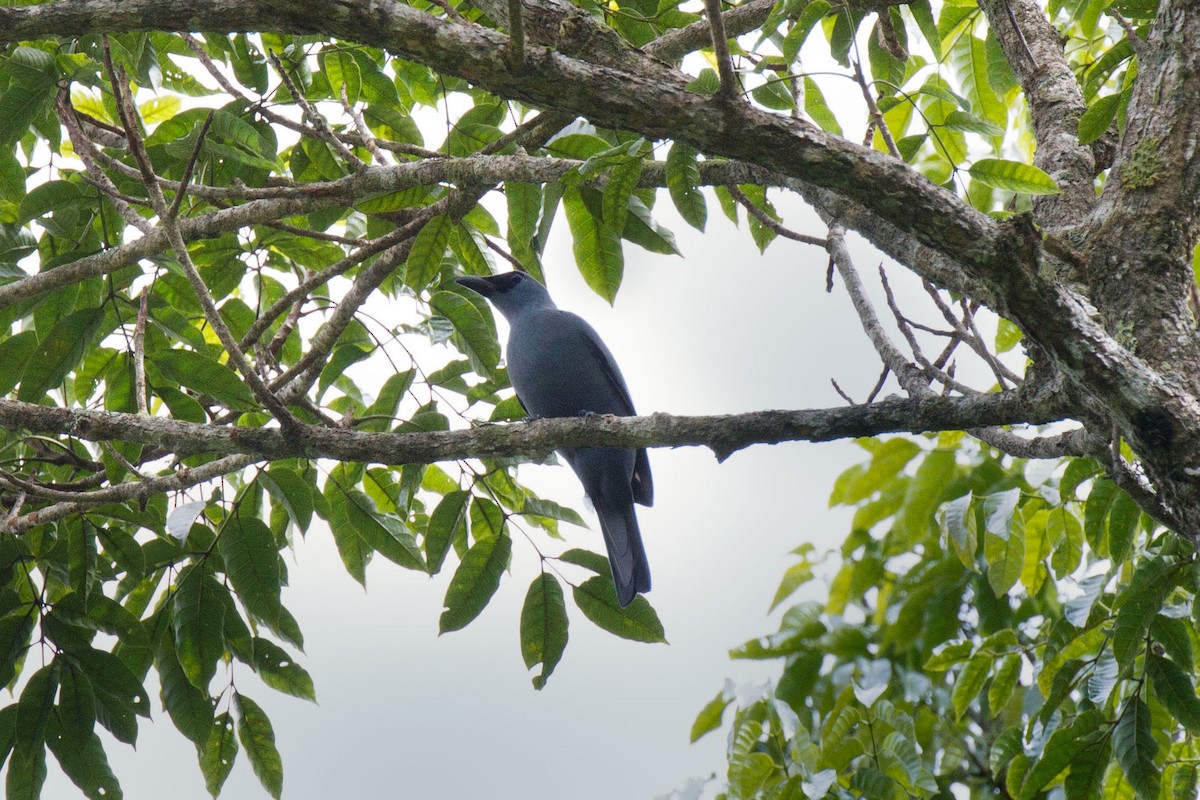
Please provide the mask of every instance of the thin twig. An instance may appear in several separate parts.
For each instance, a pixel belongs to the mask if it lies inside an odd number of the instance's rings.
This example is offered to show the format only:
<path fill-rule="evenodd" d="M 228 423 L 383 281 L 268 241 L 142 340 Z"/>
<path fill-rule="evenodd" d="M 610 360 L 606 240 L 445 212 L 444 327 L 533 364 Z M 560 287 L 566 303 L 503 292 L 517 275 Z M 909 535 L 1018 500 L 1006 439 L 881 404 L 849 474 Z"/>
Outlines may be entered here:
<path fill-rule="evenodd" d="M 302 111 L 304 119 L 308 122 L 310 131 L 327 144 L 345 160 L 356 173 L 368 166 L 360 159 L 335 135 L 325 119 L 311 104 L 292 80 L 283 62 L 273 50 L 268 49 L 267 54 L 282 81 Z"/>
<path fill-rule="evenodd" d="M 340 87 L 339 98 L 343 109 L 351 119 L 355 128 L 362 140 L 364 146 L 371 155 L 373 160 L 379 163 L 388 163 L 383 157 L 375 137 L 366 124 L 360 109 L 349 101 L 347 86 L 344 82 Z"/>
<path fill-rule="evenodd" d="M 133 344 L 136 404 L 138 413 L 144 415 L 149 415 L 146 394 L 145 349 L 145 334 L 148 315 L 149 286 L 141 294 L 137 319 L 134 332 Z"/>
<path fill-rule="evenodd" d="M 488 248 L 495 252 L 510 263 L 517 271 L 526 271 L 525 266 L 513 255 L 486 236 L 483 237 L 485 243 Z"/>
<path fill-rule="evenodd" d="M 869 110 L 871 119 L 882 138 L 889 153 L 895 158 L 901 158 L 898 148 L 882 114 L 862 70 L 861 65 L 858 61 L 853 61 L 855 77 Z M 886 10 L 880 12 L 880 20 L 887 14 Z"/>
<path fill-rule="evenodd" d="M 104 171 L 96 163 L 100 153 L 80 124 L 70 100 L 68 87 L 65 82 L 60 84 L 55 97 L 55 105 L 57 116 L 66 129 L 74 151 L 86 168 L 85 180 L 108 196 L 125 222 L 143 233 L 149 232 L 152 228 L 151 223 L 140 215 L 131 205 L 136 199 L 124 196 Z"/>
<path fill-rule="evenodd" d="M 855 401 L 843 390 L 835 379 L 831 378 L 830 381 L 837 394 L 842 398 L 850 405 L 856 405 Z"/>
<path fill-rule="evenodd" d="M 806 244 L 827 248 L 828 244 L 826 239 L 796 232 L 783 225 L 758 206 L 735 185 L 731 184 L 726 186 L 732 197 L 765 226 L 777 234 L 786 238 Z"/>
<path fill-rule="evenodd" d="M 291 413 L 270 390 L 249 363 L 212 299 L 208 289 L 190 256 L 176 217 L 172 217 L 147 153 L 137 125 L 136 111 L 124 72 L 113 68 L 107 38 L 104 42 L 105 64 L 109 74 L 119 115 L 125 128 L 131 151 L 143 175 L 143 181 L 169 241 L 202 308 L 206 320 L 225 348 L 230 361 L 241 374 L 257 399 L 285 426 L 294 426 L 299 424 Z"/>
<path fill-rule="evenodd" d="M 1110 7 L 1105 9 L 1104 13 L 1114 20 L 1124 30 L 1132 48 L 1141 62 L 1145 62 L 1149 53 L 1144 41 L 1138 34 L 1135 26 L 1126 18 L 1116 10 Z"/>
<path fill-rule="evenodd" d="M 128 460 L 115 446 L 112 442 L 106 441 L 100 443 L 102 448 L 124 469 L 137 481 L 144 481 L 146 477 L 132 464 Z"/>
<path fill-rule="evenodd" d="M 867 401 L 868 404 L 874 402 L 885 383 L 890 373 L 890 369 L 885 365 L 883 368 L 879 377 L 868 396 Z"/>
<path fill-rule="evenodd" d="M 171 205 L 167 212 L 167 216 L 172 219 L 177 216 L 187 192 L 188 186 L 197 163 L 209 128 L 214 118 L 215 112 L 210 111 L 201 125 L 197 135 L 197 139 L 182 176 L 179 182 L 179 186 Z"/>
<path fill-rule="evenodd" d="M 718 95 L 730 100 L 741 95 L 741 89 L 733 69 L 732 60 L 724 24 L 723 10 L 721 4 L 721 0 L 704 0 L 706 15 L 711 32 L 713 46 L 720 83 Z"/>

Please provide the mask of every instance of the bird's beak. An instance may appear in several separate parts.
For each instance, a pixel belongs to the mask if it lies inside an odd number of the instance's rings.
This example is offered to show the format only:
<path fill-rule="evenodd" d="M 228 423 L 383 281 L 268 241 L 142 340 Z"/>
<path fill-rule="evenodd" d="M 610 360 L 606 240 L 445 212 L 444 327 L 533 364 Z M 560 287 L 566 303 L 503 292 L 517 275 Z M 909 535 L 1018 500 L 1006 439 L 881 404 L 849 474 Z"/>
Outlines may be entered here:
<path fill-rule="evenodd" d="M 490 297 L 496 290 L 490 279 L 485 277 L 469 276 L 463 276 L 455 279 L 455 282 L 485 297 Z"/>

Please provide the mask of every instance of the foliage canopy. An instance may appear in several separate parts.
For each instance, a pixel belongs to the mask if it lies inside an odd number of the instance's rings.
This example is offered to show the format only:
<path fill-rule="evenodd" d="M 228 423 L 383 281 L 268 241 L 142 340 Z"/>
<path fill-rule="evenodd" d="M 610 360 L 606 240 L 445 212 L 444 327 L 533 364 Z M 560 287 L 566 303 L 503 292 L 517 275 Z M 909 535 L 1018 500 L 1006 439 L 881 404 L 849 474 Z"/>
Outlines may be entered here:
<path fill-rule="evenodd" d="M 545 568 L 529 587 L 520 623 L 521 653 L 542 689 L 567 646 L 567 594 L 588 621 L 630 640 L 663 642 L 663 624 L 643 597 L 620 609 L 602 555 L 555 546 L 560 524 L 579 515 L 519 483 L 516 464 L 564 445 L 707 444 L 721 457 L 752 442 L 860 436 L 870 458 L 837 479 L 830 503 L 854 508 L 853 528 L 833 555 L 800 546 L 774 601 L 791 604 L 777 633 L 745 643 L 734 658 L 784 659 L 779 681 L 752 699 L 724 689 L 697 717 L 693 738 L 719 728 L 730 706 L 727 797 L 1195 797 L 1200 713 L 1196 676 L 1200 453 L 1193 267 L 1200 179 L 1180 140 L 1198 119 L 1200 12 L 1185 0 L 748 0 L 736 6 L 675 0 L 343 3 L 201 0 L 79 1 L 0 6 L 0 429 L 0 682 L 18 693 L 0 715 L 8 797 L 38 797 L 51 755 L 87 797 L 121 797 L 96 726 L 131 745 L 152 705 L 143 682 L 156 671 L 162 708 L 194 747 L 214 797 L 240 752 L 272 796 L 281 796 L 283 771 L 268 715 L 228 677 L 236 660 L 278 692 L 315 700 L 313 681 L 294 656 L 304 636 L 280 598 L 292 536 L 327 523 L 348 573 L 361 582 L 373 557 L 425 574 L 453 570 L 439 629 L 455 632 L 476 619 L 502 581 L 514 547 L 536 547 Z M 625 246 L 675 254 L 674 236 L 653 217 L 661 201 L 702 232 L 713 204 L 765 249 L 780 237 L 824 247 L 885 369 L 864 407 L 722 418 L 552 421 L 466 430 L 468 421 L 518 421 L 489 306 L 452 279 L 515 264 L 537 276 L 551 226 L 566 224 L 586 283 L 611 302 L 622 284 Z M 844 245 L 852 229 L 927 282 L 929 326 L 890 303 L 895 326 L 881 324 Z M 789 230 L 770 199 L 782 191 L 800 193 L 828 223 L 823 237 Z M 967 387 L 953 377 L 960 344 L 991 370 L 996 386 Z M 827 600 L 793 602 L 825 558 L 837 565 Z M 982 307 L 1002 315 L 996 339 L 984 340 L 975 318 Z M 1025 438 L 1005 425 L 1077 422 Z M 1021 344 L 1030 358 L 1023 372 L 997 357 Z M 909 399 L 874 401 L 890 374 Z M 369 302 L 389 300 L 399 324 L 380 323 Z M 829 100 L 850 88 L 862 109 Z"/>

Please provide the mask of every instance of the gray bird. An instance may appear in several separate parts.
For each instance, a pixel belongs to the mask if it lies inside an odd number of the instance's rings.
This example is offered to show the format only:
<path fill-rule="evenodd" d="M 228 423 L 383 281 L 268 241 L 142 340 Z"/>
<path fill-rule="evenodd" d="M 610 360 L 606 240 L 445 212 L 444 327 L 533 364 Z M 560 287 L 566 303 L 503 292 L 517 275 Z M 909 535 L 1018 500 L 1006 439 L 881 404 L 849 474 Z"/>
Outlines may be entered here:
<path fill-rule="evenodd" d="M 624 380 L 612 355 L 593 328 L 578 315 L 558 309 L 543 285 L 525 273 L 516 271 L 487 277 L 459 277 L 455 281 L 487 298 L 508 319 L 510 330 L 507 348 L 507 364 L 510 381 L 525 411 L 533 418 L 573 417 L 590 413 L 635 416 L 634 407 Z M 650 574 L 633 504 L 652 505 L 653 493 L 651 474 L 646 449 L 588 448 L 563 448 L 559 451 L 578 476 L 600 520 L 618 600 L 623 607 L 651 587 Z"/>

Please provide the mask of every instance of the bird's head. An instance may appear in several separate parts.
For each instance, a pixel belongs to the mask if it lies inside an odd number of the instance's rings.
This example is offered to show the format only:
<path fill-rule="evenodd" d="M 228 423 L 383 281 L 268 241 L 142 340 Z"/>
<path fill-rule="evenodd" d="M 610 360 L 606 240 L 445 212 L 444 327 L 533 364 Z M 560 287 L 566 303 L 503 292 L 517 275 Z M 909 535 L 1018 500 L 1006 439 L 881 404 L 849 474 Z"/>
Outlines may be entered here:
<path fill-rule="evenodd" d="M 487 277 L 467 276 L 456 278 L 456 282 L 488 299 L 510 321 L 527 309 L 555 306 L 544 286 L 525 272 L 513 271 Z"/>

